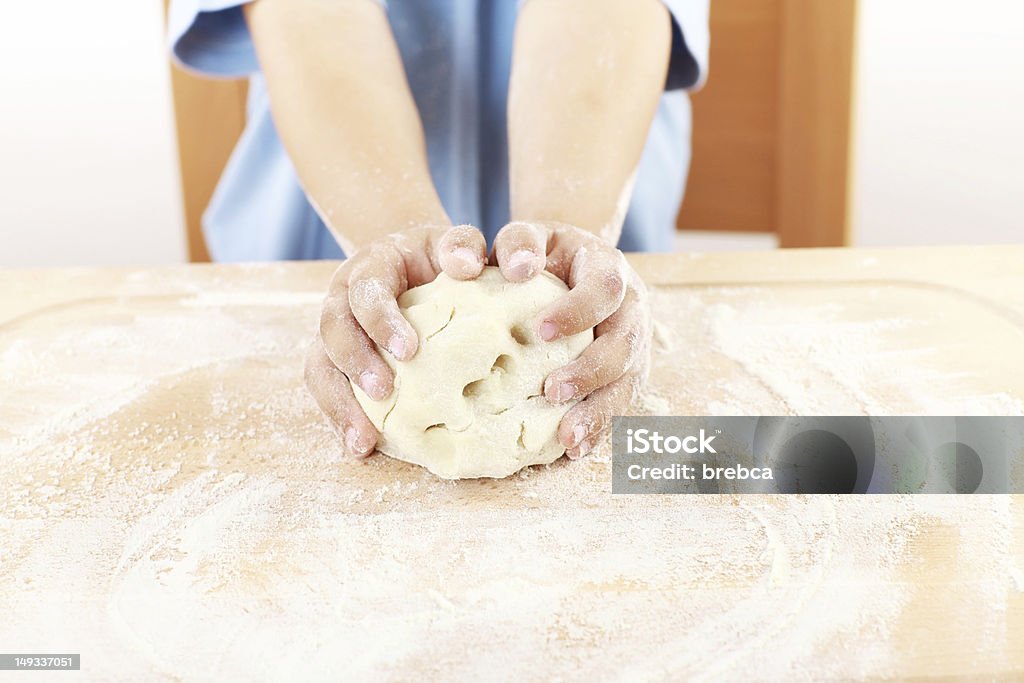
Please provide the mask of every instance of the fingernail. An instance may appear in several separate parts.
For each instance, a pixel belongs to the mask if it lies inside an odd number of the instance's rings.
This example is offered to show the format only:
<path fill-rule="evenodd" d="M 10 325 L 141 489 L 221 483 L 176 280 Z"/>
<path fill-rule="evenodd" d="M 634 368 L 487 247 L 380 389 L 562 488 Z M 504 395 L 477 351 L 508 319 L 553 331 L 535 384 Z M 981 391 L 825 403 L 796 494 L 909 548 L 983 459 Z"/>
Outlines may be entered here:
<path fill-rule="evenodd" d="M 404 338 L 400 335 L 396 335 L 393 336 L 388 344 L 388 349 L 393 356 L 398 359 L 404 359 L 408 347 Z"/>
<path fill-rule="evenodd" d="M 578 460 L 580 459 L 589 453 L 592 447 L 589 441 L 584 441 L 575 448 L 568 450 L 566 453 L 570 460 Z"/>
<path fill-rule="evenodd" d="M 539 331 L 541 338 L 545 341 L 551 341 L 555 339 L 558 333 L 558 329 L 556 324 L 550 321 L 545 321 L 540 326 Z"/>
<path fill-rule="evenodd" d="M 351 455 L 358 456 L 359 452 L 357 451 L 358 437 L 359 436 L 357 431 L 354 427 L 350 427 L 345 430 L 345 442 L 346 448 Z"/>
<path fill-rule="evenodd" d="M 554 395 L 555 401 L 561 403 L 570 400 L 575 395 L 576 391 L 575 387 L 568 383 L 559 383 L 555 388 Z"/>
<path fill-rule="evenodd" d="M 460 247 L 453 250 L 452 253 L 453 257 L 463 262 L 465 266 L 472 267 L 479 266 L 482 262 L 479 253 L 475 252 L 467 247 Z"/>
<path fill-rule="evenodd" d="M 369 396 L 375 400 L 381 400 L 385 398 L 387 394 L 387 390 L 382 377 L 375 372 L 368 370 L 360 374 L 359 379 L 359 385 Z"/>
<path fill-rule="evenodd" d="M 506 267 L 509 276 L 516 280 L 524 280 L 530 278 L 534 273 L 537 260 L 537 255 L 531 251 L 522 249 L 513 253 L 509 258 Z"/>
<path fill-rule="evenodd" d="M 577 425 L 573 430 L 572 445 L 577 446 L 581 444 L 587 433 L 587 431 L 585 427 L 581 425 Z"/>

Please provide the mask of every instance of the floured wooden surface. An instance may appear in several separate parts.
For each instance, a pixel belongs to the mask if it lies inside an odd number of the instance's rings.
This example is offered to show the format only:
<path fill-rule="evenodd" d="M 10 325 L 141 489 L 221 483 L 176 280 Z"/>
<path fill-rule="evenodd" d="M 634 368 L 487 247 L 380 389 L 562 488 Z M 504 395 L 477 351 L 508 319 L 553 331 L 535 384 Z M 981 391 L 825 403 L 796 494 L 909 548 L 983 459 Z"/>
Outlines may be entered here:
<path fill-rule="evenodd" d="M 347 460 L 301 385 L 301 360 L 332 265 L 284 265 L 0 273 L 0 606 L 0 640 L 10 652 L 81 652 L 84 678 L 137 680 L 292 677 L 356 680 L 452 679 L 674 680 L 703 675 L 745 679 L 909 674 L 1024 676 L 1024 515 L 1021 496 L 815 497 L 612 497 L 607 445 L 585 461 L 534 468 L 507 480 L 444 482 L 411 465 L 379 457 L 362 464 Z M 1024 404 L 1024 249 L 993 248 L 636 258 L 642 273 L 653 286 L 659 335 L 647 411 L 668 414 L 1023 414 Z"/>

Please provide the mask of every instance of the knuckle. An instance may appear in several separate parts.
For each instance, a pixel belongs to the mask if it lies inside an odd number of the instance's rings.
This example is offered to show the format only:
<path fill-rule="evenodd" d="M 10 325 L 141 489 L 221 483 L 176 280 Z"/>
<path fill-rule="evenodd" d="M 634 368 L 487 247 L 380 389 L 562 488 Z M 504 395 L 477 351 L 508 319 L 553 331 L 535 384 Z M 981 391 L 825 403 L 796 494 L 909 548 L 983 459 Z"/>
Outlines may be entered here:
<path fill-rule="evenodd" d="M 644 338 L 641 331 L 634 329 L 630 329 L 623 337 L 620 345 L 621 353 L 619 365 L 619 369 L 621 373 L 628 372 L 638 361 L 642 354 L 644 346 Z"/>
<path fill-rule="evenodd" d="M 641 392 L 643 381 L 642 373 L 638 372 L 632 372 L 622 379 L 619 389 L 612 398 L 612 408 L 625 410 L 639 398 Z"/>
<path fill-rule="evenodd" d="M 528 224 L 522 223 L 511 224 L 507 229 L 506 237 L 509 241 L 522 242 L 531 241 L 535 236 L 535 231 L 533 227 Z"/>
<path fill-rule="evenodd" d="M 474 247 L 479 245 L 482 241 L 482 235 L 478 230 L 467 225 L 461 225 L 450 228 L 442 238 L 442 247 L 447 249 L 461 247 Z"/>
<path fill-rule="evenodd" d="M 358 262 L 353 266 L 349 280 L 349 287 L 354 287 L 364 280 L 377 280 L 382 282 L 396 285 L 401 281 L 405 271 L 402 253 L 394 243 L 389 241 L 380 241 L 369 244 L 357 256 Z"/>
<path fill-rule="evenodd" d="M 321 337 L 326 337 L 328 333 L 337 327 L 348 313 L 348 308 L 347 301 L 339 299 L 335 297 L 329 297 L 325 300 L 321 310 L 321 314 L 319 322 L 319 326 Z"/>
<path fill-rule="evenodd" d="M 393 296 L 390 289 L 382 279 L 377 277 L 368 277 L 353 282 L 349 291 L 349 303 L 353 311 L 358 313 L 365 317 L 375 317 Z"/>
<path fill-rule="evenodd" d="M 648 296 L 648 289 L 646 284 L 638 274 L 630 266 L 629 271 L 629 288 L 633 290 L 637 299 L 642 303 L 646 303 Z"/>
<path fill-rule="evenodd" d="M 625 280 L 621 272 L 617 270 L 612 270 L 604 273 L 601 279 L 600 285 L 603 290 L 613 298 L 618 298 L 623 296 L 625 292 Z"/>
<path fill-rule="evenodd" d="M 539 228 L 533 224 L 522 222 L 514 222 L 508 224 L 501 230 L 496 238 L 496 243 L 500 242 L 503 247 L 511 250 L 521 246 L 533 246 L 541 241 L 541 236 Z"/>
<path fill-rule="evenodd" d="M 598 361 L 599 365 L 595 369 L 594 375 L 598 376 L 600 386 L 604 386 L 616 380 L 629 370 L 632 364 L 632 350 L 628 345 L 621 343 L 616 343 L 607 348 Z"/>
<path fill-rule="evenodd" d="M 373 267 L 376 262 L 390 262 L 393 256 L 397 254 L 397 249 L 392 238 L 385 238 L 373 242 L 367 245 L 362 253 L 362 257 L 356 267 L 362 269 Z"/>
<path fill-rule="evenodd" d="M 519 221 L 508 222 L 499 232 L 499 235 L 508 238 L 519 234 L 523 234 L 531 228 L 530 224 Z"/>
<path fill-rule="evenodd" d="M 321 360 L 310 353 L 304 367 L 304 383 L 319 404 L 322 403 L 322 387 L 325 380 L 326 370 Z"/>
<path fill-rule="evenodd" d="M 345 288 L 353 270 L 358 262 L 358 255 L 353 255 L 345 260 L 335 271 L 331 279 L 328 290 L 330 292 L 334 292 Z"/>
<path fill-rule="evenodd" d="M 623 331 L 621 345 L 628 350 L 637 348 L 642 345 L 645 338 L 645 332 L 640 327 L 632 326 Z"/>

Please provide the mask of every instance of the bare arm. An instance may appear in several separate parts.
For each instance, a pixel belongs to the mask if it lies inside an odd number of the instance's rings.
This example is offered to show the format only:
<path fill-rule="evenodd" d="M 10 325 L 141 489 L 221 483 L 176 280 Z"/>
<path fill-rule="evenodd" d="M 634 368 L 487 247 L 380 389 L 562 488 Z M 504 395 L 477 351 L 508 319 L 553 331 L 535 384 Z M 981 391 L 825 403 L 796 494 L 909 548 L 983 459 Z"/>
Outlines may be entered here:
<path fill-rule="evenodd" d="M 509 124 L 512 221 L 567 223 L 604 237 L 611 245 L 617 242 L 631 190 L 631 184 L 666 78 L 671 46 L 671 21 L 667 10 L 658 0 L 531 0 L 523 7 L 517 26 L 509 100 Z"/>
<path fill-rule="evenodd" d="M 306 193 L 349 257 L 334 275 L 322 308 L 319 332 L 306 358 L 306 384 L 351 455 L 364 456 L 372 452 L 379 435 L 353 396 L 349 378 L 378 400 L 393 391 L 393 374 L 377 347 L 403 361 L 414 356 L 419 342 L 395 301 L 406 289 L 431 281 L 442 271 L 458 279 L 472 279 L 482 271 L 486 250 L 482 233 L 467 226 L 452 227 L 430 178 L 422 126 L 383 7 L 371 0 L 254 0 L 245 11 L 269 92 L 274 122 Z"/>
<path fill-rule="evenodd" d="M 306 192 L 345 251 L 350 252 L 387 233 L 419 225 L 450 225 L 431 180 L 421 122 L 405 77 L 401 59 L 383 8 L 371 0 L 258 0 L 246 6 L 246 15 L 269 91 L 274 121 Z"/>
<path fill-rule="evenodd" d="M 657 0 L 531 0 L 523 7 L 517 27 L 509 99 L 511 221 L 495 239 L 495 258 L 508 280 L 524 280 L 543 268 L 565 281 L 572 291 L 542 312 L 536 322 L 540 336 L 548 341 L 594 327 L 595 341 L 573 362 L 551 373 L 544 382 L 545 397 L 555 403 L 581 399 L 560 422 L 558 436 L 572 459 L 589 453 L 610 427 L 612 416 L 624 414 L 646 376 L 650 347 L 651 321 L 645 286 L 616 248 L 638 165 L 666 78 L 671 46 L 671 24 L 667 9 Z"/>

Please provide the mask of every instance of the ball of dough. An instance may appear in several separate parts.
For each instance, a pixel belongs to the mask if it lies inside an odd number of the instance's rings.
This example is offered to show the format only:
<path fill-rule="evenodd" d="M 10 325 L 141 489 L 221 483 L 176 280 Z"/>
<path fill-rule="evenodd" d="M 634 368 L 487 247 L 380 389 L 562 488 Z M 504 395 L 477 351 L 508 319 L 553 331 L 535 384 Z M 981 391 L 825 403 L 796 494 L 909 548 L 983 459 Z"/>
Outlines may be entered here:
<path fill-rule="evenodd" d="M 382 435 L 377 448 L 387 455 L 420 465 L 442 478 L 505 477 L 528 465 L 551 463 L 565 452 L 556 437 L 557 426 L 572 404 L 551 405 L 543 396 L 542 383 L 549 373 L 575 359 L 593 340 L 592 330 L 550 342 L 542 341 L 536 331 L 537 317 L 541 310 L 568 290 L 560 280 L 545 272 L 524 283 L 508 283 L 495 267 L 486 267 L 478 279 L 462 282 L 440 274 L 434 282 L 406 291 L 397 302 L 419 337 L 419 349 L 411 361 L 399 362 L 382 350 L 382 355 L 395 371 L 395 390 L 385 401 L 374 401 L 353 383 L 356 398 Z"/>

